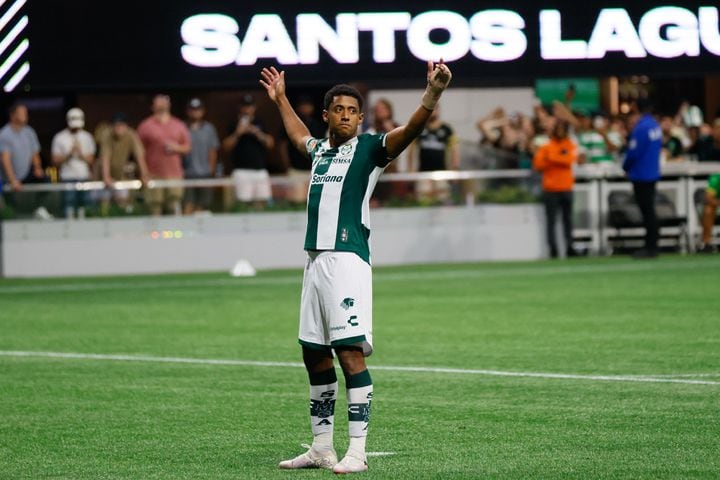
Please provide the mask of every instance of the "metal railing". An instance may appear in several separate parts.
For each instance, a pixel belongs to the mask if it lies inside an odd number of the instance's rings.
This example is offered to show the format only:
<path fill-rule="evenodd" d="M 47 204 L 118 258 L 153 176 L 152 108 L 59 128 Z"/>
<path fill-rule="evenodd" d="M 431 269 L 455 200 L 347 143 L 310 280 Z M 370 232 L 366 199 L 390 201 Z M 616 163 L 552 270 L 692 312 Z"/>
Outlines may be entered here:
<path fill-rule="evenodd" d="M 509 202 L 540 200 L 539 174 L 527 169 L 499 170 L 470 170 L 405 173 L 386 173 L 380 177 L 381 184 L 403 183 L 411 185 L 421 182 L 444 182 L 449 184 L 452 195 L 439 203 L 447 205 L 471 205 L 486 202 L 498 202 L 491 196 L 483 195 L 494 189 L 506 188 L 509 184 L 519 192 L 526 193 Z M 614 163 L 580 165 L 576 167 L 575 207 L 576 229 L 577 236 L 587 238 L 589 251 L 601 253 L 608 250 L 610 227 L 608 223 L 608 195 L 615 190 L 628 190 L 630 186 L 620 166 Z M 214 213 L 233 212 L 234 196 L 235 181 L 230 177 L 177 180 L 150 180 L 145 186 L 138 180 L 117 181 L 110 187 L 99 181 L 55 183 L 25 184 L 20 194 L 58 194 L 71 191 L 98 192 L 127 191 L 135 193 L 132 202 L 142 201 L 142 192 L 146 189 L 181 187 L 188 189 L 211 189 L 224 192 L 220 207 L 213 209 Z M 700 228 L 696 200 L 696 192 L 704 188 L 706 179 L 710 174 L 720 173 L 720 162 L 681 161 L 663 164 L 661 169 L 663 177 L 658 188 L 669 193 L 675 204 L 678 214 L 684 217 L 686 227 L 691 235 L 697 235 Z M 283 176 L 271 176 L 270 181 L 275 195 L 274 200 L 281 203 L 286 189 L 299 184 L 306 185 L 308 180 L 301 177 Z M 387 191 L 375 206 L 400 206 L 388 201 Z M 410 201 L 403 206 L 425 206 L 430 204 Z M 687 249 L 693 250 L 692 243 Z M 9 190 L 5 184 L 5 194 Z M 140 211 L 135 214 L 148 213 Z"/>

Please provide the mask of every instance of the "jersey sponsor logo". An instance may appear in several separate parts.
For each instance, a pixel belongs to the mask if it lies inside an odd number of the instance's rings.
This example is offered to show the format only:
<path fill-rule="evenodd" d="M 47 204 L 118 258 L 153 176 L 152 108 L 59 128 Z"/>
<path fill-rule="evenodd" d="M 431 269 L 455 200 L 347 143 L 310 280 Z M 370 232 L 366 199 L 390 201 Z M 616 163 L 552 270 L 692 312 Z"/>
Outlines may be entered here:
<path fill-rule="evenodd" d="M 333 164 L 350 164 L 352 161 L 352 157 L 345 156 L 347 157 L 337 157 L 332 159 L 331 162 Z"/>
<path fill-rule="evenodd" d="M 355 301 L 353 298 L 347 297 L 348 298 L 343 299 L 340 306 L 345 310 L 347 310 L 355 305 Z"/>
<path fill-rule="evenodd" d="M 338 175 L 333 175 L 323 174 L 325 175 L 314 174 L 312 178 L 312 185 L 318 184 L 333 183 L 342 183 L 344 179 L 344 176 Z"/>

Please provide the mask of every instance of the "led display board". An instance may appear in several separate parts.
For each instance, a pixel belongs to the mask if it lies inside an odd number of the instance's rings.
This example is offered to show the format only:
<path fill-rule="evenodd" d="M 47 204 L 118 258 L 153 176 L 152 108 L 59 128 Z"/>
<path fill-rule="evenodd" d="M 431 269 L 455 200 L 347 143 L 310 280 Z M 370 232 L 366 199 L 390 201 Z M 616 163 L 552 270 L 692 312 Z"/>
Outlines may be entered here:
<path fill-rule="evenodd" d="M 488 2 L 368 1 L 353 3 L 308 2 L 212 1 L 178 2 L 169 0 L 108 2 L 92 0 L 57 1 L 9 0 L 0 3 L 0 84 L 6 90 L 103 90 L 189 87 L 196 88 L 224 88 L 255 86 L 260 66 L 275 64 L 286 70 L 294 82 L 310 85 L 352 81 L 388 86 L 422 79 L 423 61 L 443 59 L 452 65 L 458 84 L 532 83 L 536 78 L 581 76 L 585 77 L 629 74 L 682 75 L 720 72 L 719 7 L 711 2 L 640 2 L 556 1 Z"/>

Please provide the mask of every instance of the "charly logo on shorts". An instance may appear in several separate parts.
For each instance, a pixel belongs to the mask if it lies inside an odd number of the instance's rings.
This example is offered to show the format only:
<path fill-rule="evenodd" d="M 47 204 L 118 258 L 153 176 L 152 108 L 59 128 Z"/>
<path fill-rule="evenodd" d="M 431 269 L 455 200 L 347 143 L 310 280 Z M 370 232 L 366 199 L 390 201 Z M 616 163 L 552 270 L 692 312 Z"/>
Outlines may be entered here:
<path fill-rule="evenodd" d="M 355 300 L 352 298 L 344 298 L 340 305 L 344 310 L 348 310 L 350 308 L 354 306 Z"/>

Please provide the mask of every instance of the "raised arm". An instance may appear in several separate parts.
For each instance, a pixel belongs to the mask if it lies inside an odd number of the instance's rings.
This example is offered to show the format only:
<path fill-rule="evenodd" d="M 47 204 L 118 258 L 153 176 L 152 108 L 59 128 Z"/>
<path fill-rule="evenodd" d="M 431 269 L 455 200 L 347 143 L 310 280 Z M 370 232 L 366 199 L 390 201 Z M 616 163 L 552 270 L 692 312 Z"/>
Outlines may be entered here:
<path fill-rule="evenodd" d="M 421 104 L 411 116 L 407 124 L 396 128 L 387 134 L 386 143 L 388 158 L 392 159 L 397 157 L 423 130 L 432 112 L 436 106 L 443 92 L 447 88 L 452 76 L 450 69 L 441 61 L 435 65 L 432 61 L 428 61 L 427 68 L 427 86 L 421 100 Z"/>
<path fill-rule="evenodd" d="M 270 99 L 274 101 L 278 108 L 286 131 L 292 145 L 305 156 L 308 156 L 305 146 L 307 140 L 311 135 L 307 127 L 296 114 L 285 93 L 285 71 L 279 72 L 274 66 L 269 69 L 264 67 L 261 73 L 263 79 L 259 82 L 266 90 Z"/>

